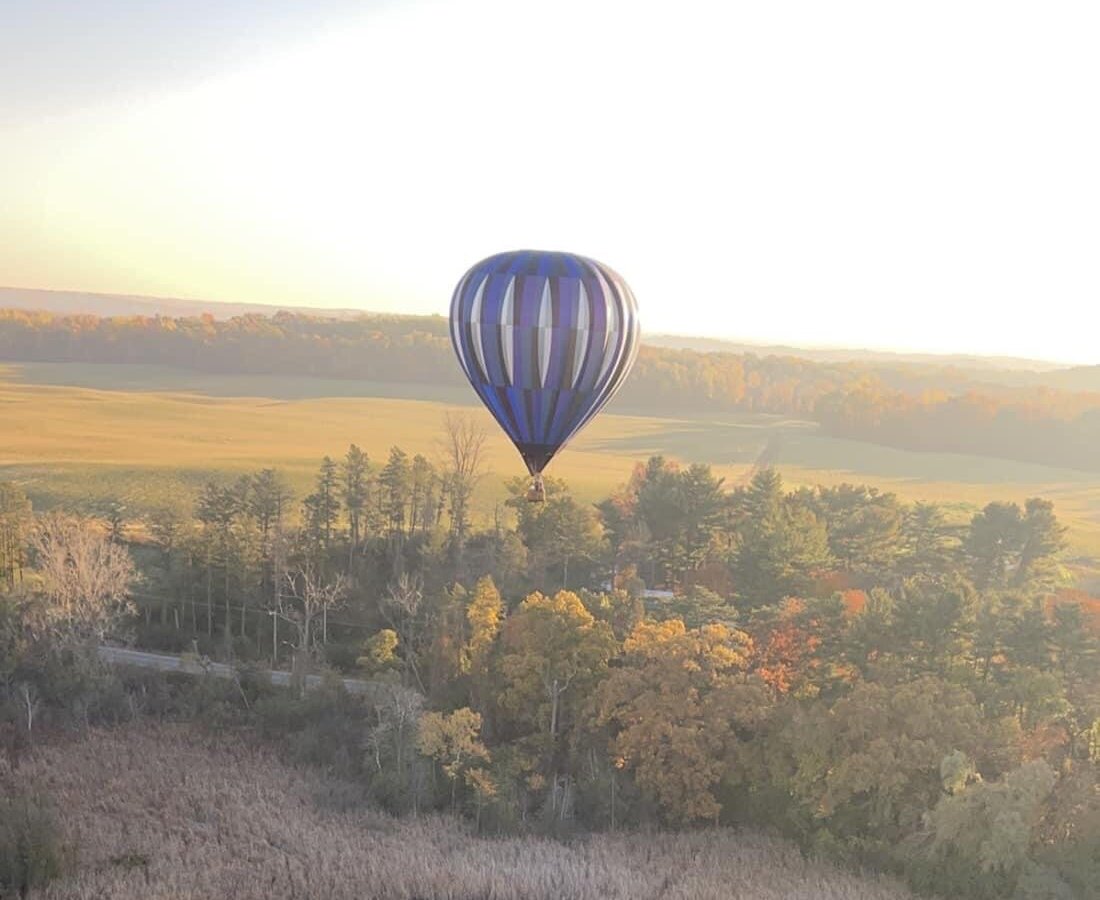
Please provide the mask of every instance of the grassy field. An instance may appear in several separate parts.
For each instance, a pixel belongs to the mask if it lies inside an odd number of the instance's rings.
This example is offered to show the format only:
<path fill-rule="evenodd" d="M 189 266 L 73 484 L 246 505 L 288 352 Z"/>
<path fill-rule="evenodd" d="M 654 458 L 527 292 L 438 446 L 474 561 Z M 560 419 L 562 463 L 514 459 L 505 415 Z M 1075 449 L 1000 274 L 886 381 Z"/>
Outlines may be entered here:
<path fill-rule="evenodd" d="M 485 514 L 504 496 L 504 479 L 524 472 L 514 451 L 468 390 L 447 387 L 271 376 L 218 376 L 154 366 L 58 364 L 0 365 L 0 474 L 23 483 L 39 506 L 119 498 L 135 510 L 166 504 L 195 488 L 212 473 L 234 474 L 270 465 L 284 470 L 300 493 L 307 490 L 322 455 L 340 455 L 355 441 L 376 460 L 384 459 L 391 445 L 439 459 L 443 414 L 457 410 L 480 418 L 489 430 L 488 469 L 477 502 Z M 763 447 L 771 440 L 778 447 L 776 464 L 790 485 L 860 481 L 895 491 L 904 498 L 944 501 L 961 517 L 993 499 L 1022 500 L 1030 496 L 1050 497 L 1071 529 L 1071 555 L 1100 557 L 1100 477 L 1093 473 L 958 454 L 917 453 L 824 436 L 813 423 L 752 414 L 701 419 L 632 415 L 613 407 L 593 423 L 552 465 L 550 473 L 566 479 L 579 497 L 595 501 L 626 479 L 635 463 L 654 453 L 711 464 L 733 484 L 743 479 Z"/>
<path fill-rule="evenodd" d="M 705 900 L 911 900 L 911 895 L 889 879 L 862 877 L 804 859 L 791 844 L 749 832 L 716 829 L 683 834 L 610 834 L 563 843 L 537 838 L 479 838 L 464 824 L 440 817 L 394 820 L 361 805 L 361 789 L 301 768 L 291 768 L 261 750 L 229 737 L 214 738 L 181 726 L 158 726 L 145 722 L 41 748 L 13 772 L 0 760 L 0 790 L 21 787 L 51 799 L 75 858 L 68 875 L 29 897 L 58 900 L 195 898 L 373 900 Z"/>

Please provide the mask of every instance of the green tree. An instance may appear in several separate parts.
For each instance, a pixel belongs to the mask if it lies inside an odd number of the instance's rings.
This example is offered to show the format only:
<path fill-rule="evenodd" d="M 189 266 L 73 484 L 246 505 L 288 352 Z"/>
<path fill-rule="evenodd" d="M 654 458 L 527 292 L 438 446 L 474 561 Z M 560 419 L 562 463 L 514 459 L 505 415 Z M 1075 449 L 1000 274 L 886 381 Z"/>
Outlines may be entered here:
<path fill-rule="evenodd" d="M 905 510 L 899 538 L 901 551 L 898 567 L 902 577 L 938 578 L 956 570 L 961 544 L 959 530 L 948 524 L 941 508 L 933 504 L 919 502 Z"/>
<path fill-rule="evenodd" d="M 864 486 L 843 484 L 832 488 L 818 488 L 812 502 L 814 510 L 826 525 L 830 552 L 843 568 L 848 571 L 881 575 L 892 570 L 897 560 L 903 521 L 903 510 L 895 495 Z"/>
<path fill-rule="evenodd" d="M 816 577 L 832 564 L 825 524 L 805 505 L 789 501 L 782 493 L 780 478 L 770 470 L 761 470 L 747 489 L 736 500 L 738 518 L 737 545 L 732 566 L 741 604 L 749 608 L 775 604 L 788 596 L 805 596 Z"/>
<path fill-rule="evenodd" d="M 583 584 L 592 580 L 593 570 L 603 554 L 602 535 L 593 509 L 576 502 L 568 492 L 564 482 L 548 477 L 545 482 L 548 496 L 546 502 L 535 504 L 525 501 L 526 483 L 523 479 L 514 479 L 508 484 L 511 495 L 508 505 L 516 510 L 518 534 L 527 550 L 529 573 L 533 583 L 567 588 L 570 583 Z"/>
<path fill-rule="evenodd" d="M 362 540 L 363 519 L 368 497 L 369 485 L 369 458 L 356 444 L 351 444 L 341 464 L 341 493 L 343 502 L 348 515 L 349 527 L 349 551 L 348 572 L 350 577 L 352 568 L 352 562 Z"/>
<path fill-rule="evenodd" d="M 31 502 L 22 490 L 10 482 L 0 481 L 0 583 L 6 582 L 9 589 L 14 589 L 17 583 L 22 577 L 26 550 L 33 521 Z"/>
<path fill-rule="evenodd" d="M 303 500 L 304 536 L 316 563 L 323 568 L 327 560 L 332 543 L 333 530 L 338 521 L 340 509 L 338 472 L 336 463 L 330 456 L 324 456 L 316 480 L 315 490 Z"/>
<path fill-rule="evenodd" d="M 410 533 L 429 530 L 435 526 L 438 511 L 437 498 L 438 475 L 430 461 L 420 453 L 413 457 L 410 471 L 409 524 Z"/>
<path fill-rule="evenodd" d="M 1030 498 L 1026 502 L 1021 524 L 1022 542 L 1015 582 L 1017 586 L 1029 585 L 1036 588 L 1049 588 L 1059 580 L 1060 574 L 1055 563 L 1055 558 L 1066 546 L 1066 526 L 1060 523 L 1054 513 L 1052 502 L 1038 498 Z"/>
<path fill-rule="evenodd" d="M 850 847 L 888 851 L 921 826 L 923 814 L 934 806 L 942 793 L 941 761 L 957 750 L 980 762 L 986 742 L 986 728 L 978 705 L 969 691 L 931 675 L 897 685 L 860 683 L 830 708 L 820 704 L 795 712 L 780 733 L 779 745 L 769 752 L 773 776 L 790 767 L 778 780 L 782 790 L 792 795 L 811 816 L 809 825 L 825 826 L 833 839 Z"/>
<path fill-rule="evenodd" d="M 196 506 L 196 517 L 203 525 L 205 553 L 208 632 L 211 626 L 213 597 L 212 586 L 212 574 L 215 561 L 221 564 L 223 576 L 224 627 L 227 641 L 232 633 L 231 610 L 231 589 L 230 585 L 234 551 L 234 525 L 241 511 L 242 501 L 237 487 L 219 485 L 211 480 L 205 484 L 198 498 Z"/>
<path fill-rule="evenodd" d="M 966 787 L 942 797 L 928 816 L 929 841 L 922 850 L 929 886 L 946 894 L 975 885 L 979 896 L 991 897 L 1012 896 L 1026 873 L 1037 868 L 1034 856 L 1046 803 L 1055 785 L 1056 775 L 1045 761 L 1032 761 L 1007 774 L 998 782 L 973 781 Z M 1061 895 L 1068 896 L 1068 887 L 1062 884 Z M 1058 892 L 1044 893 L 1037 896 L 1059 896 Z"/>
<path fill-rule="evenodd" d="M 391 450 L 386 466 L 379 472 L 378 480 L 382 495 L 382 509 L 388 535 L 395 553 L 399 551 L 405 537 L 408 512 L 412 486 L 411 479 L 411 468 L 408 455 L 396 445 Z"/>

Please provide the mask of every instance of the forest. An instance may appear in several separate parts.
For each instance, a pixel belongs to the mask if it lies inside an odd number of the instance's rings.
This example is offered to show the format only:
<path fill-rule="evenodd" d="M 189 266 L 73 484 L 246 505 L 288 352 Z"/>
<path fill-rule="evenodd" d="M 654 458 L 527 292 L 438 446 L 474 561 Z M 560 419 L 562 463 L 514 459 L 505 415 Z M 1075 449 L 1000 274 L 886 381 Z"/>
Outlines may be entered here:
<path fill-rule="evenodd" d="M 980 372 L 930 365 L 815 362 L 791 356 L 768 356 L 644 347 L 632 374 L 617 401 L 619 408 L 648 413 L 698 412 L 712 414 L 741 411 L 783 414 L 817 422 L 827 434 L 913 450 L 967 453 L 1094 471 L 1100 470 L 1100 392 L 1066 390 L 1039 384 L 1020 385 L 983 381 Z M 271 316 L 252 314 L 223 320 L 212 317 L 100 317 L 0 309 L 0 358 L 10 361 L 161 364 L 214 373 L 283 374 L 391 382 L 459 384 L 444 318 L 370 315 L 348 319 L 281 312 Z"/>
<path fill-rule="evenodd" d="M 0 732 L 9 773 L 54 731 L 151 719 L 259 733 L 288 760 L 320 767 L 362 789 L 361 802 L 405 816 L 434 811 L 465 818 L 480 834 L 565 836 L 655 828 L 689 835 L 714 826 L 747 826 L 789 837 L 810 855 L 903 877 L 917 891 L 972 898 L 1089 898 L 1100 894 L 1100 601 L 1069 588 L 1060 564 L 1065 532 L 1050 501 L 1035 496 L 990 503 L 960 524 L 935 504 L 911 503 L 861 484 L 788 490 L 779 471 L 763 467 L 744 485 L 728 486 L 707 467 L 652 457 L 596 506 L 577 502 L 566 484 L 549 478 L 546 504 L 527 504 L 517 479 L 510 499 L 482 522 L 468 504 L 483 471 L 483 434 L 471 419 L 452 415 L 444 425 L 445 457 L 436 463 L 394 447 L 386 459 L 371 460 L 355 445 L 320 460 L 313 491 L 296 497 L 273 467 L 207 485 L 177 505 L 134 520 L 120 504 L 91 519 L 56 510 L 37 514 L 17 484 L 0 482 Z M 50 799 L 13 792 L 0 838 L 0 884 L 40 884 L 66 865 L 52 832 Z M 181 654 L 200 669 L 210 661 L 232 662 L 240 674 L 233 680 L 104 668 L 95 651 L 104 641 Z M 262 676 L 267 668 L 290 670 L 293 690 L 274 689 Z M 326 675 L 322 688 L 305 691 L 305 674 Z M 357 678 L 363 691 L 349 693 L 337 676 Z"/>

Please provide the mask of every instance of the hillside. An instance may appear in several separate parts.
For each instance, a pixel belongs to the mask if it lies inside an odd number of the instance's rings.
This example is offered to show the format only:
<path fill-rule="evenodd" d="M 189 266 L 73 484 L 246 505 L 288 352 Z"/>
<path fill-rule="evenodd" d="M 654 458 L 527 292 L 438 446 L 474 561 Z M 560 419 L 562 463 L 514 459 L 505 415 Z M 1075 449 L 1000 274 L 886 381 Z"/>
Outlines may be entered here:
<path fill-rule="evenodd" d="M 949 367 L 977 371 L 996 378 L 1010 372 L 1046 373 L 1060 372 L 1068 367 L 1050 361 L 1013 357 L 925 353 L 841 347 L 809 347 L 741 341 L 729 339 L 668 334 L 645 335 L 645 342 L 652 346 L 674 349 L 741 354 L 749 353 L 765 356 L 793 356 L 820 362 L 855 362 L 894 365 L 902 364 L 944 368 Z"/>
<path fill-rule="evenodd" d="M 362 314 L 363 310 L 328 308 L 310 308 L 279 305 L 131 295 L 9 287 L 0 286 L 0 308 L 46 311 L 66 315 L 125 316 L 197 316 L 209 314 L 221 319 L 250 314 L 272 315 L 280 310 L 315 314 L 338 318 L 348 318 Z"/>
<path fill-rule="evenodd" d="M 282 763 L 269 753 L 234 738 L 217 738 L 180 726 L 157 726 L 146 722 L 41 749 L 18 769 L 19 784 L 51 797 L 77 859 L 69 876 L 30 897 L 57 900 L 100 897 L 128 900 L 193 897 L 269 900 L 298 897 L 392 900 L 590 900 L 716 900 L 733 897 L 774 900 L 906 900 L 913 895 L 886 878 L 864 878 L 804 859 L 791 844 L 749 832 L 720 829 L 675 835 L 605 834 L 564 843 L 538 838 L 478 838 L 467 825 L 438 816 L 397 820 L 363 806 L 359 787 Z M 14 790 L 14 774 L 0 763 L 0 786 Z"/>
<path fill-rule="evenodd" d="M 767 356 L 643 347 L 629 379 L 616 399 L 620 410 L 642 415 L 679 416 L 689 412 L 713 418 L 733 413 L 774 414 L 815 422 L 830 436 L 917 451 L 979 455 L 1096 472 L 1100 464 L 1093 449 L 1100 440 L 1100 394 L 1052 389 L 1040 384 L 994 384 L 960 368 L 813 361 L 791 356 Z M 340 379 L 464 388 L 443 317 L 409 317 L 373 314 L 348 319 L 284 312 L 269 316 L 251 314 L 222 320 L 198 317 L 94 317 L 0 309 L 0 362 L 166 365 L 216 375 L 251 374 Z"/>
<path fill-rule="evenodd" d="M 672 349 L 768 356 L 791 356 L 819 362 L 856 362 L 888 366 L 899 365 L 960 369 L 982 374 L 997 382 L 1026 374 L 1039 376 L 1039 382 L 1076 390 L 1100 390 L 1100 374 L 1090 373 L 1080 381 L 1081 366 L 1075 369 L 1048 361 L 1011 357 L 991 357 L 971 355 L 920 353 L 840 347 L 833 348 L 805 347 L 699 336 L 653 333 L 642 336 L 649 346 Z M 249 315 L 271 316 L 280 311 L 342 319 L 371 315 L 367 308 L 357 309 L 299 306 L 24 288 L 0 286 L 0 308 L 45 311 L 61 315 L 193 317 L 208 314 L 220 319 Z M 410 321 L 436 319 L 429 316 L 406 316 Z"/>

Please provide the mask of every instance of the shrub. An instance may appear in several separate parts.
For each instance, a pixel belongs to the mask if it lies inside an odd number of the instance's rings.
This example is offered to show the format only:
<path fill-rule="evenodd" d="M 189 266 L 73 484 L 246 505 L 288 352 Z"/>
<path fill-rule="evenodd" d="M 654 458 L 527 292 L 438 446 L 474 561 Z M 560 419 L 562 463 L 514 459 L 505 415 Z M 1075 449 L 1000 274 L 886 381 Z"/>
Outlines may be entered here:
<path fill-rule="evenodd" d="M 30 889 L 38 887 L 59 876 L 63 870 L 64 852 L 61 836 L 51 809 L 39 798 L 22 795 L 0 798 L 0 896 L 25 896 Z"/>

